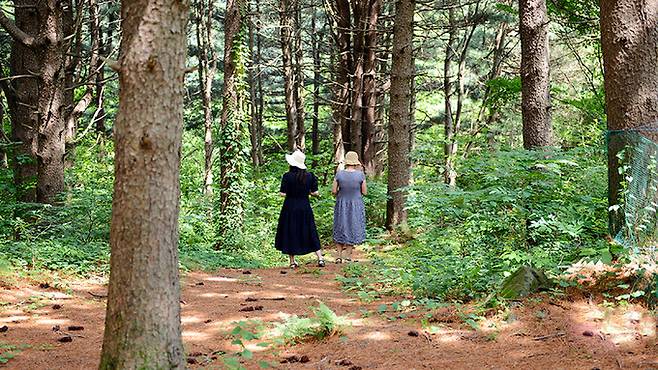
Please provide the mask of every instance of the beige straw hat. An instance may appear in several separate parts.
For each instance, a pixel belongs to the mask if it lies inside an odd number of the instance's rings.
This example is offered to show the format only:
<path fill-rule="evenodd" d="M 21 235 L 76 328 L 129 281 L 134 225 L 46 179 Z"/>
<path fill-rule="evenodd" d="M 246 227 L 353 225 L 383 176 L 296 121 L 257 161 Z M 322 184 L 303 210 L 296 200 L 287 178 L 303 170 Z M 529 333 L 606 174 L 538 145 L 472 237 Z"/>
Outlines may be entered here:
<path fill-rule="evenodd" d="M 287 154 L 285 155 L 286 161 L 287 161 L 289 165 L 302 169 L 306 169 L 307 168 L 304 162 L 305 162 L 305 155 L 300 150 L 296 150 L 296 151 L 289 155 Z"/>
<path fill-rule="evenodd" d="M 361 165 L 357 153 L 353 151 L 350 151 L 346 153 L 345 158 L 345 162 L 344 160 L 345 165 L 349 165 L 356 166 Z"/>

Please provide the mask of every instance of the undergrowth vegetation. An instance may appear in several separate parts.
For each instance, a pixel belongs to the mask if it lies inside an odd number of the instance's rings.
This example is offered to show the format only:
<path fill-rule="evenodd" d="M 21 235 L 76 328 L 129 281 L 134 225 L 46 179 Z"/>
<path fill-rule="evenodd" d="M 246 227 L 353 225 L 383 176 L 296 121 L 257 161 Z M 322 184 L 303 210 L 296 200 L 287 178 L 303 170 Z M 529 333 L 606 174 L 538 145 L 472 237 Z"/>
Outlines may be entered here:
<path fill-rule="evenodd" d="M 521 265 L 529 265 L 557 275 L 572 263 L 584 259 L 608 263 L 623 251 L 607 241 L 606 170 L 603 151 L 595 147 L 537 152 L 514 150 L 474 153 L 461 161 L 457 188 L 447 188 L 441 180 L 440 154 L 427 149 L 429 140 L 420 135 L 414 172 L 414 183 L 409 189 L 409 222 L 390 234 L 383 228 L 386 206 L 386 184 L 381 180 L 371 179 L 366 200 L 369 245 L 380 252 L 372 254 L 375 270 L 346 276 L 345 285 L 362 284 L 356 290 L 368 301 L 366 285 L 376 285 L 379 292 L 411 291 L 419 297 L 466 301 L 486 295 L 497 288 L 503 279 Z M 6 268 L 59 270 L 77 274 L 107 274 L 109 258 L 109 238 L 113 177 L 113 149 L 111 144 L 91 141 L 78 145 L 74 166 L 68 172 L 68 190 L 57 207 L 14 202 L 10 170 L 0 170 L 2 181 L 0 204 L 0 264 Z M 250 185 L 244 194 L 245 216 L 237 249 L 215 248 L 215 223 L 211 210 L 212 200 L 202 194 L 203 153 L 195 148 L 201 146 L 200 135 L 185 134 L 181 174 L 180 263 L 183 270 L 212 270 L 223 267 L 267 267 L 285 264 L 285 258 L 272 246 L 282 200 L 278 194 L 280 177 L 288 168 L 278 155 L 250 175 Z M 325 156 L 316 158 L 321 165 L 312 170 L 320 178 L 321 198 L 311 200 L 323 245 L 331 245 L 334 200 L 330 195 L 332 167 Z"/>

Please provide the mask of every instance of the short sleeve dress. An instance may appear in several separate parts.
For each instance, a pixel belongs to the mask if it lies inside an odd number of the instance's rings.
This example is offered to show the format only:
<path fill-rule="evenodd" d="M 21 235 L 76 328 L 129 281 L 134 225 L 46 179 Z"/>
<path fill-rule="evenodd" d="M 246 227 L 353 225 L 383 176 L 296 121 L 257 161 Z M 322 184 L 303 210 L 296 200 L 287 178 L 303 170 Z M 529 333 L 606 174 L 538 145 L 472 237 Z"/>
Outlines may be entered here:
<path fill-rule="evenodd" d="M 339 189 L 334 210 L 334 219 L 333 238 L 336 243 L 348 245 L 357 245 L 363 243 L 366 238 L 366 227 L 365 208 L 361 191 L 361 185 L 365 179 L 364 173 L 360 171 L 346 171 L 342 170 L 337 173 L 335 178 L 338 184 Z"/>
<path fill-rule="evenodd" d="M 290 255 L 303 255 L 320 250 L 320 242 L 312 210 L 309 199 L 309 194 L 318 190 L 318 182 L 316 177 L 311 173 L 305 172 L 305 181 L 299 181 L 298 176 L 300 170 L 293 167 L 291 171 L 284 174 L 282 178 L 280 192 L 286 194 L 278 222 L 277 231 L 275 239 L 275 248 L 285 254 Z"/>

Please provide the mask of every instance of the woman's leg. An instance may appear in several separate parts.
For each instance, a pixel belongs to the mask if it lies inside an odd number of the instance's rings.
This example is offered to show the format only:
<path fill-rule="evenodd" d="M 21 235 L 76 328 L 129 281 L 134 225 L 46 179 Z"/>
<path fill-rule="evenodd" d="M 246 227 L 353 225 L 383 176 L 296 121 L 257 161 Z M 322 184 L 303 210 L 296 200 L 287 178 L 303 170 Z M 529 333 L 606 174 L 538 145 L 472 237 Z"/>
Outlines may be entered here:
<path fill-rule="evenodd" d="M 347 261 L 351 261 L 352 259 L 353 245 L 345 245 L 345 257 Z"/>
<path fill-rule="evenodd" d="M 297 265 L 297 264 L 295 260 L 295 256 L 293 255 L 289 255 L 290 268 L 291 267 L 296 267 Z"/>
<path fill-rule="evenodd" d="M 336 262 L 341 264 L 343 256 L 343 252 L 344 246 L 341 244 L 336 242 L 336 249 L 337 253 Z"/>
<path fill-rule="evenodd" d="M 325 263 L 323 257 L 321 249 L 315 252 L 318 259 L 318 264 L 320 267 L 324 267 Z"/>

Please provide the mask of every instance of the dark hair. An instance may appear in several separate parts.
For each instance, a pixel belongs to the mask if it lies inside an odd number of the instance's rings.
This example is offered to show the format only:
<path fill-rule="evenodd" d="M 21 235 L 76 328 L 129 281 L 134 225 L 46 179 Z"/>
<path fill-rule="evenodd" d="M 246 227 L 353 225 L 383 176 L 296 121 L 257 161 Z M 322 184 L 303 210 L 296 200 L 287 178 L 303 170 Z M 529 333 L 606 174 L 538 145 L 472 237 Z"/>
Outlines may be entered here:
<path fill-rule="evenodd" d="M 297 167 L 291 166 L 290 167 L 290 172 L 295 173 L 296 173 L 296 178 L 299 183 L 304 184 L 306 183 L 307 177 L 307 172 L 305 169 L 301 169 Z"/>

